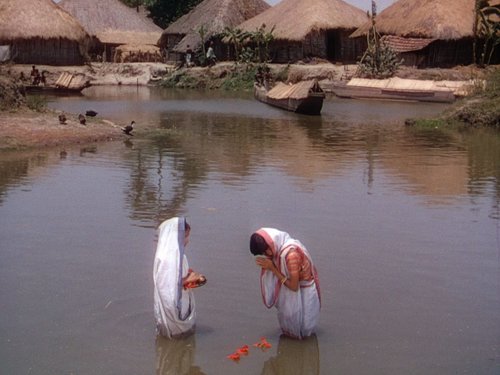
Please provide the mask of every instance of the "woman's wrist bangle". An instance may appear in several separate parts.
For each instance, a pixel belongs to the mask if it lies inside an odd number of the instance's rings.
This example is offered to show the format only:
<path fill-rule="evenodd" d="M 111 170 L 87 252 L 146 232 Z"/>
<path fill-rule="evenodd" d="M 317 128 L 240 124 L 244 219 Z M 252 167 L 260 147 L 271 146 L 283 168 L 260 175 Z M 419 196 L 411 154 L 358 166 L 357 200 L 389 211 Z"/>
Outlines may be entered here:
<path fill-rule="evenodd" d="M 281 280 L 281 284 L 283 285 L 288 279 L 285 275 Z"/>

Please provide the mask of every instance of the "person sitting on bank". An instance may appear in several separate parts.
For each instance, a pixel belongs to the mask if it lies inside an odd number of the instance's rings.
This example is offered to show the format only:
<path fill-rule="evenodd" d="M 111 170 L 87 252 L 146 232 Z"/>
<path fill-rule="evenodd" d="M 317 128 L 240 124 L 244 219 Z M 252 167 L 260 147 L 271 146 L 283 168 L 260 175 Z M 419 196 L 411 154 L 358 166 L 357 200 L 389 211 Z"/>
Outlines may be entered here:
<path fill-rule="evenodd" d="M 35 65 L 33 65 L 32 68 L 30 75 L 32 79 L 32 85 L 37 85 L 40 83 L 41 77 L 38 69 L 37 69 Z"/>

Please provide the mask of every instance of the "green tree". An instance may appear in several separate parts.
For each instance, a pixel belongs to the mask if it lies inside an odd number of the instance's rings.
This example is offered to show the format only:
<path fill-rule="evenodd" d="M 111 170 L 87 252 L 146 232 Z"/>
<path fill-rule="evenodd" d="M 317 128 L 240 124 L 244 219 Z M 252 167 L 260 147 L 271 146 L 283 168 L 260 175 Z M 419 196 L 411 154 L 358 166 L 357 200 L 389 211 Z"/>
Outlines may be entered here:
<path fill-rule="evenodd" d="M 139 11 L 139 7 L 142 6 L 143 6 L 147 7 L 152 5 L 157 1 L 155 0 L 121 0 L 124 4 L 132 8 L 136 8 L 137 11 Z"/>
<path fill-rule="evenodd" d="M 476 0 L 475 5 L 475 9 L 474 36 L 473 55 L 474 62 L 481 66 L 490 64 L 493 53 L 500 42 L 500 22 L 497 21 L 500 19 L 500 5 L 489 6 L 488 1 L 484 0 Z M 478 49 L 481 42 L 482 44 L 482 50 L 478 59 L 477 55 Z"/>
<path fill-rule="evenodd" d="M 142 0 L 146 6 L 150 13 L 150 16 L 156 24 L 163 28 L 165 28 L 171 23 L 188 12 L 199 4 L 203 0 Z M 140 0 L 123 0 L 126 1 L 142 1 Z"/>
<path fill-rule="evenodd" d="M 240 29 L 236 28 L 225 27 L 223 35 L 227 40 L 228 43 L 232 44 L 235 52 L 235 57 L 237 63 L 241 60 L 241 52 L 244 41 L 251 35 L 247 32 L 245 32 Z"/>
<path fill-rule="evenodd" d="M 273 31 L 274 33 L 274 27 L 268 32 L 265 31 L 266 25 L 262 23 L 261 27 L 251 34 L 251 40 L 256 46 L 256 55 L 258 58 L 258 62 L 267 62 L 269 59 L 269 45 L 272 40 L 274 40 Z"/>
<path fill-rule="evenodd" d="M 375 21 L 376 13 L 376 4 L 374 0 L 372 0 L 372 10 L 371 19 L 372 25 L 367 34 L 367 43 L 368 47 L 363 56 L 358 64 L 358 68 L 357 75 L 362 77 L 373 78 L 387 78 L 393 76 L 402 62 L 402 59 L 398 58 L 396 53 L 387 45 L 381 41 L 380 35 L 377 30 Z"/>

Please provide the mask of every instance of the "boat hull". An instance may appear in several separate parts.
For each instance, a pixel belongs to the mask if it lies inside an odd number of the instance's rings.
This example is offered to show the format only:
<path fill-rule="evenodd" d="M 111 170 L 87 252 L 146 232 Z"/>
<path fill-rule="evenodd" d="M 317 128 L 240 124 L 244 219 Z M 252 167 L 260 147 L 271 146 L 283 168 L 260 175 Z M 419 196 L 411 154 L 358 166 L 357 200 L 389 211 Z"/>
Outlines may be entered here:
<path fill-rule="evenodd" d="M 452 91 L 413 90 L 380 88 L 376 87 L 356 86 L 352 86 L 340 83 L 338 83 L 333 85 L 332 92 L 337 96 L 342 98 L 363 99 L 393 100 L 402 101 L 438 102 L 443 103 L 450 103 L 456 100 Z"/>
<path fill-rule="evenodd" d="M 77 88 L 70 88 L 51 86 L 41 86 L 31 85 L 24 86 L 26 93 L 42 94 L 75 94 L 77 95 L 81 93 L 85 87 Z"/>
<path fill-rule="evenodd" d="M 325 95 L 323 92 L 312 92 L 305 98 L 298 99 L 290 98 L 275 99 L 271 98 L 267 95 L 267 91 L 264 86 L 254 85 L 254 97 L 258 100 L 269 105 L 299 114 L 312 115 L 320 115 L 322 108 Z"/>

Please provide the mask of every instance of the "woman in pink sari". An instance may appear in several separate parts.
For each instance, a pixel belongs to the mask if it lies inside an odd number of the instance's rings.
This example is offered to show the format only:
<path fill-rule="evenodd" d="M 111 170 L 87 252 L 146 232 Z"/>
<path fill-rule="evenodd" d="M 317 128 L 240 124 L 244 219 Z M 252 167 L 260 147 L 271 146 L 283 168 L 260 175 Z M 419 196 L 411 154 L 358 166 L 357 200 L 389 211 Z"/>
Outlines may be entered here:
<path fill-rule="evenodd" d="M 313 334 L 319 318 L 319 313 L 321 304 L 318 275 L 310 255 L 304 245 L 297 240 L 291 238 L 288 233 L 272 228 L 262 228 L 252 234 L 250 241 L 250 250 L 256 257 L 256 263 L 261 269 L 261 290 L 265 306 L 269 308 L 273 306 L 277 307 L 279 324 L 284 334 L 293 338 L 302 339 Z"/>

